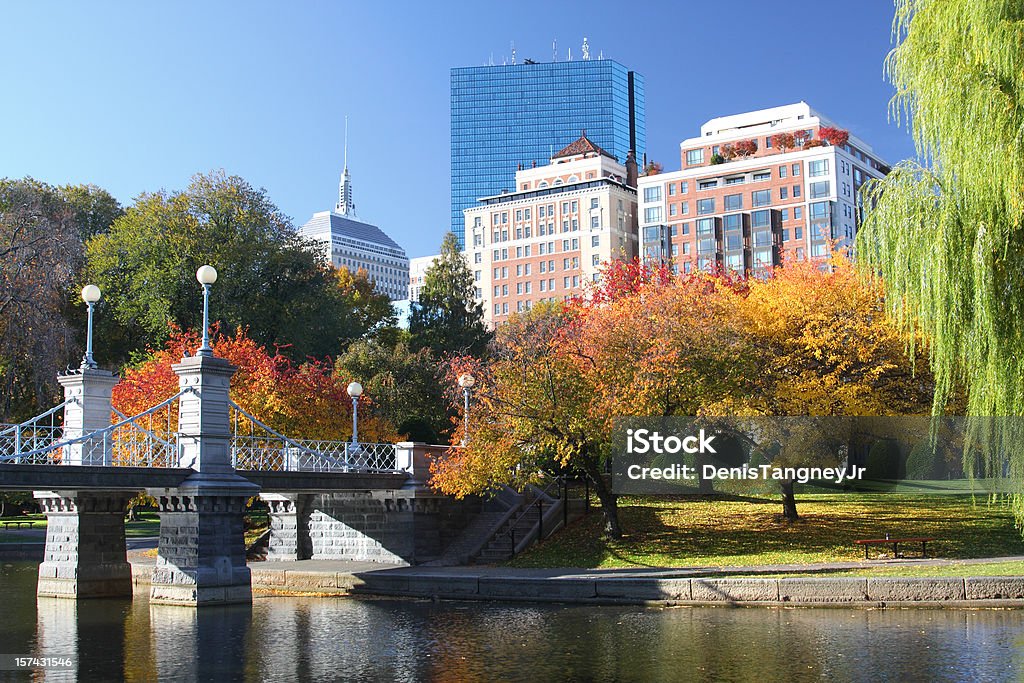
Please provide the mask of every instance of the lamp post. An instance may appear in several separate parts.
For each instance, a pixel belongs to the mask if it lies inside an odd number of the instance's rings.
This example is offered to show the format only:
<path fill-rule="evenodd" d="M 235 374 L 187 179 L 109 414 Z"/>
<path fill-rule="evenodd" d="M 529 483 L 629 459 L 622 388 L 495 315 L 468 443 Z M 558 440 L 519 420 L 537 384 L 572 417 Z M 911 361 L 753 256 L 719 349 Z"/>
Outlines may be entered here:
<path fill-rule="evenodd" d="M 203 287 L 203 328 L 202 345 L 196 354 L 200 356 L 213 356 L 213 351 L 210 345 L 209 332 L 209 295 L 211 285 L 216 282 L 218 275 L 214 267 L 207 265 L 203 265 L 196 272 L 196 278 Z"/>
<path fill-rule="evenodd" d="M 358 444 L 357 432 L 358 424 L 358 401 L 363 392 L 362 385 L 354 381 L 348 385 L 347 390 L 348 395 L 352 398 L 353 412 L 352 421 L 353 419 L 352 432 L 352 445 Z"/>
<path fill-rule="evenodd" d="M 93 319 L 94 307 L 101 297 L 101 290 L 95 285 L 89 284 L 82 289 L 81 294 L 83 301 L 87 304 L 88 310 L 86 350 L 81 363 L 81 369 L 96 369 L 97 365 L 93 357 Z"/>
<path fill-rule="evenodd" d="M 469 403 L 470 391 L 475 382 L 473 375 L 469 373 L 464 373 L 458 377 L 458 385 L 463 389 L 464 397 L 464 434 L 460 445 L 465 446 L 468 440 L 469 412 Z"/>

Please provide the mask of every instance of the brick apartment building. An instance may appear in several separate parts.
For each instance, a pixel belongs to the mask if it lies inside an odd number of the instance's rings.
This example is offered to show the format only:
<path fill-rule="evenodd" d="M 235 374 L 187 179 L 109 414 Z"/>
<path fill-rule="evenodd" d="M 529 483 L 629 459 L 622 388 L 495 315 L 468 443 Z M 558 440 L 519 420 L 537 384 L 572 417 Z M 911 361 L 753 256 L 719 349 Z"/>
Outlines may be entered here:
<path fill-rule="evenodd" d="M 890 169 L 865 142 L 839 129 L 804 102 L 713 119 L 701 126 L 701 136 L 681 142 L 681 170 L 639 178 L 638 187 L 641 254 L 645 260 L 668 262 L 677 273 L 719 267 L 747 274 L 781 263 L 785 254 L 797 259 L 826 257 L 833 242 L 840 247 L 851 246 L 859 225 L 859 187 L 870 178 L 880 178 Z M 834 144 L 819 141 L 822 129 Z"/>
<path fill-rule="evenodd" d="M 546 165 L 519 169 L 515 175 L 515 191 L 480 199 L 477 206 L 465 210 L 465 252 L 475 278 L 478 298 L 483 301 L 486 323 L 493 325 L 504 321 L 512 313 L 528 310 L 537 302 L 562 300 L 583 293 L 585 283 L 598 280 L 601 264 L 614 259 L 634 259 L 638 254 L 637 223 L 636 162 L 630 156 L 624 165 L 587 138 L 585 134 L 554 155 Z"/>

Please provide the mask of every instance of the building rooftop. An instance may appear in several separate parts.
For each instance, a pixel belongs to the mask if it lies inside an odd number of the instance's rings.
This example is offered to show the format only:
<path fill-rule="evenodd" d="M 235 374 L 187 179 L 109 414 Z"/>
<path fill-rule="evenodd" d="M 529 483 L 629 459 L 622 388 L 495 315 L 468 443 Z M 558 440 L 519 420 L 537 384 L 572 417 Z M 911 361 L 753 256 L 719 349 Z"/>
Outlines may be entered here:
<path fill-rule="evenodd" d="M 404 252 L 401 246 L 379 228 L 373 225 L 342 216 L 333 211 L 316 212 L 311 219 L 304 224 L 300 230 L 301 234 L 307 237 L 321 236 L 326 234 L 333 235 L 337 234 L 372 243 L 383 245 Z"/>
<path fill-rule="evenodd" d="M 615 157 L 587 138 L 585 129 L 579 138 L 565 147 L 553 156 L 551 160 L 569 157 L 584 155 L 602 155 L 614 159 Z"/>

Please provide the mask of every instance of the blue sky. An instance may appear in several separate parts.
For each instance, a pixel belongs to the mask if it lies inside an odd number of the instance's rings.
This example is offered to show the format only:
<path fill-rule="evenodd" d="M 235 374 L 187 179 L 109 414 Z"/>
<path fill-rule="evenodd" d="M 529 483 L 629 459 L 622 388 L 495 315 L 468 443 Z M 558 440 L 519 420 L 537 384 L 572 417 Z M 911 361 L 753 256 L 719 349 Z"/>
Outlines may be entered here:
<path fill-rule="evenodd" d="M 821 0 L 623 3 L 598 0 L 586 2 L 194 2 L 154 3 L 96 1 L 6 3 L 0 29 L 0 54 L 5 68 L 0 111 L 0 177 L 32 176 L 55 184 L 92 182 L 109 190 L 125 204 L 142 191 L 183 189 L 192 174 L 222 168 L 268 190 L 271 199 L 300 226 L 313 212 L 333 207 L 341 168 L 345 114 L 350 120 L 349 159 L 360 217 L 378 223 L 414 256 L 435 252 L 449 221 L 449 68 L 501 61 L 514 41 L 519 59 L 550 60 L 553 38 L 562 60 L 570 47 L 576 60 L 585 35 L 595 56 L 600 52 L 645 75 L 646 83 L 648 156 L 678 170 L 678 142 L 699 132 L 699 125 L 711 117 L 804 100 L 865 140 L 890 163 L 913 155 L 911 140 L 886 115 L 892 88 L 883 78 L 882 62 L 890 47 L 891 5 L 887 0 L 856 3 Z"/>

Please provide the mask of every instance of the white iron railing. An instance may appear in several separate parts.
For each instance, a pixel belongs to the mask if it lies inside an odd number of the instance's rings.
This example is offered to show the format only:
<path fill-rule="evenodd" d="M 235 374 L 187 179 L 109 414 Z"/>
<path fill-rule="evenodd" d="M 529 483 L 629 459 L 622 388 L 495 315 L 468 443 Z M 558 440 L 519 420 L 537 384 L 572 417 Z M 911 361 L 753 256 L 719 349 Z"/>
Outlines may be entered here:
<path fill-rule="evenodd" d="M 396 446 L 392 444 L 318 440 L 298 440 L 287 437 L 259 420 L 232 401 L 233 417 L 233 431 L 231 443 L 232 463 L 237 470 L 338 472 L 360 472 L 364 471 L 393 472 L 397 470 Z"/>
<path fill-rule="evenodd" d="M 69 398 L 37 416 L 17 424 L 0 424 L 0 462 L 9 461 L 19 463 L 34 464 L 33 459 L 24 459 L 24 453 L 43 450 L 60 440 L 63 433 L 63 427 L 58 418 L 63 416 L 62 410 L 68 405 L 78 403 L 77 398 Z"/>

